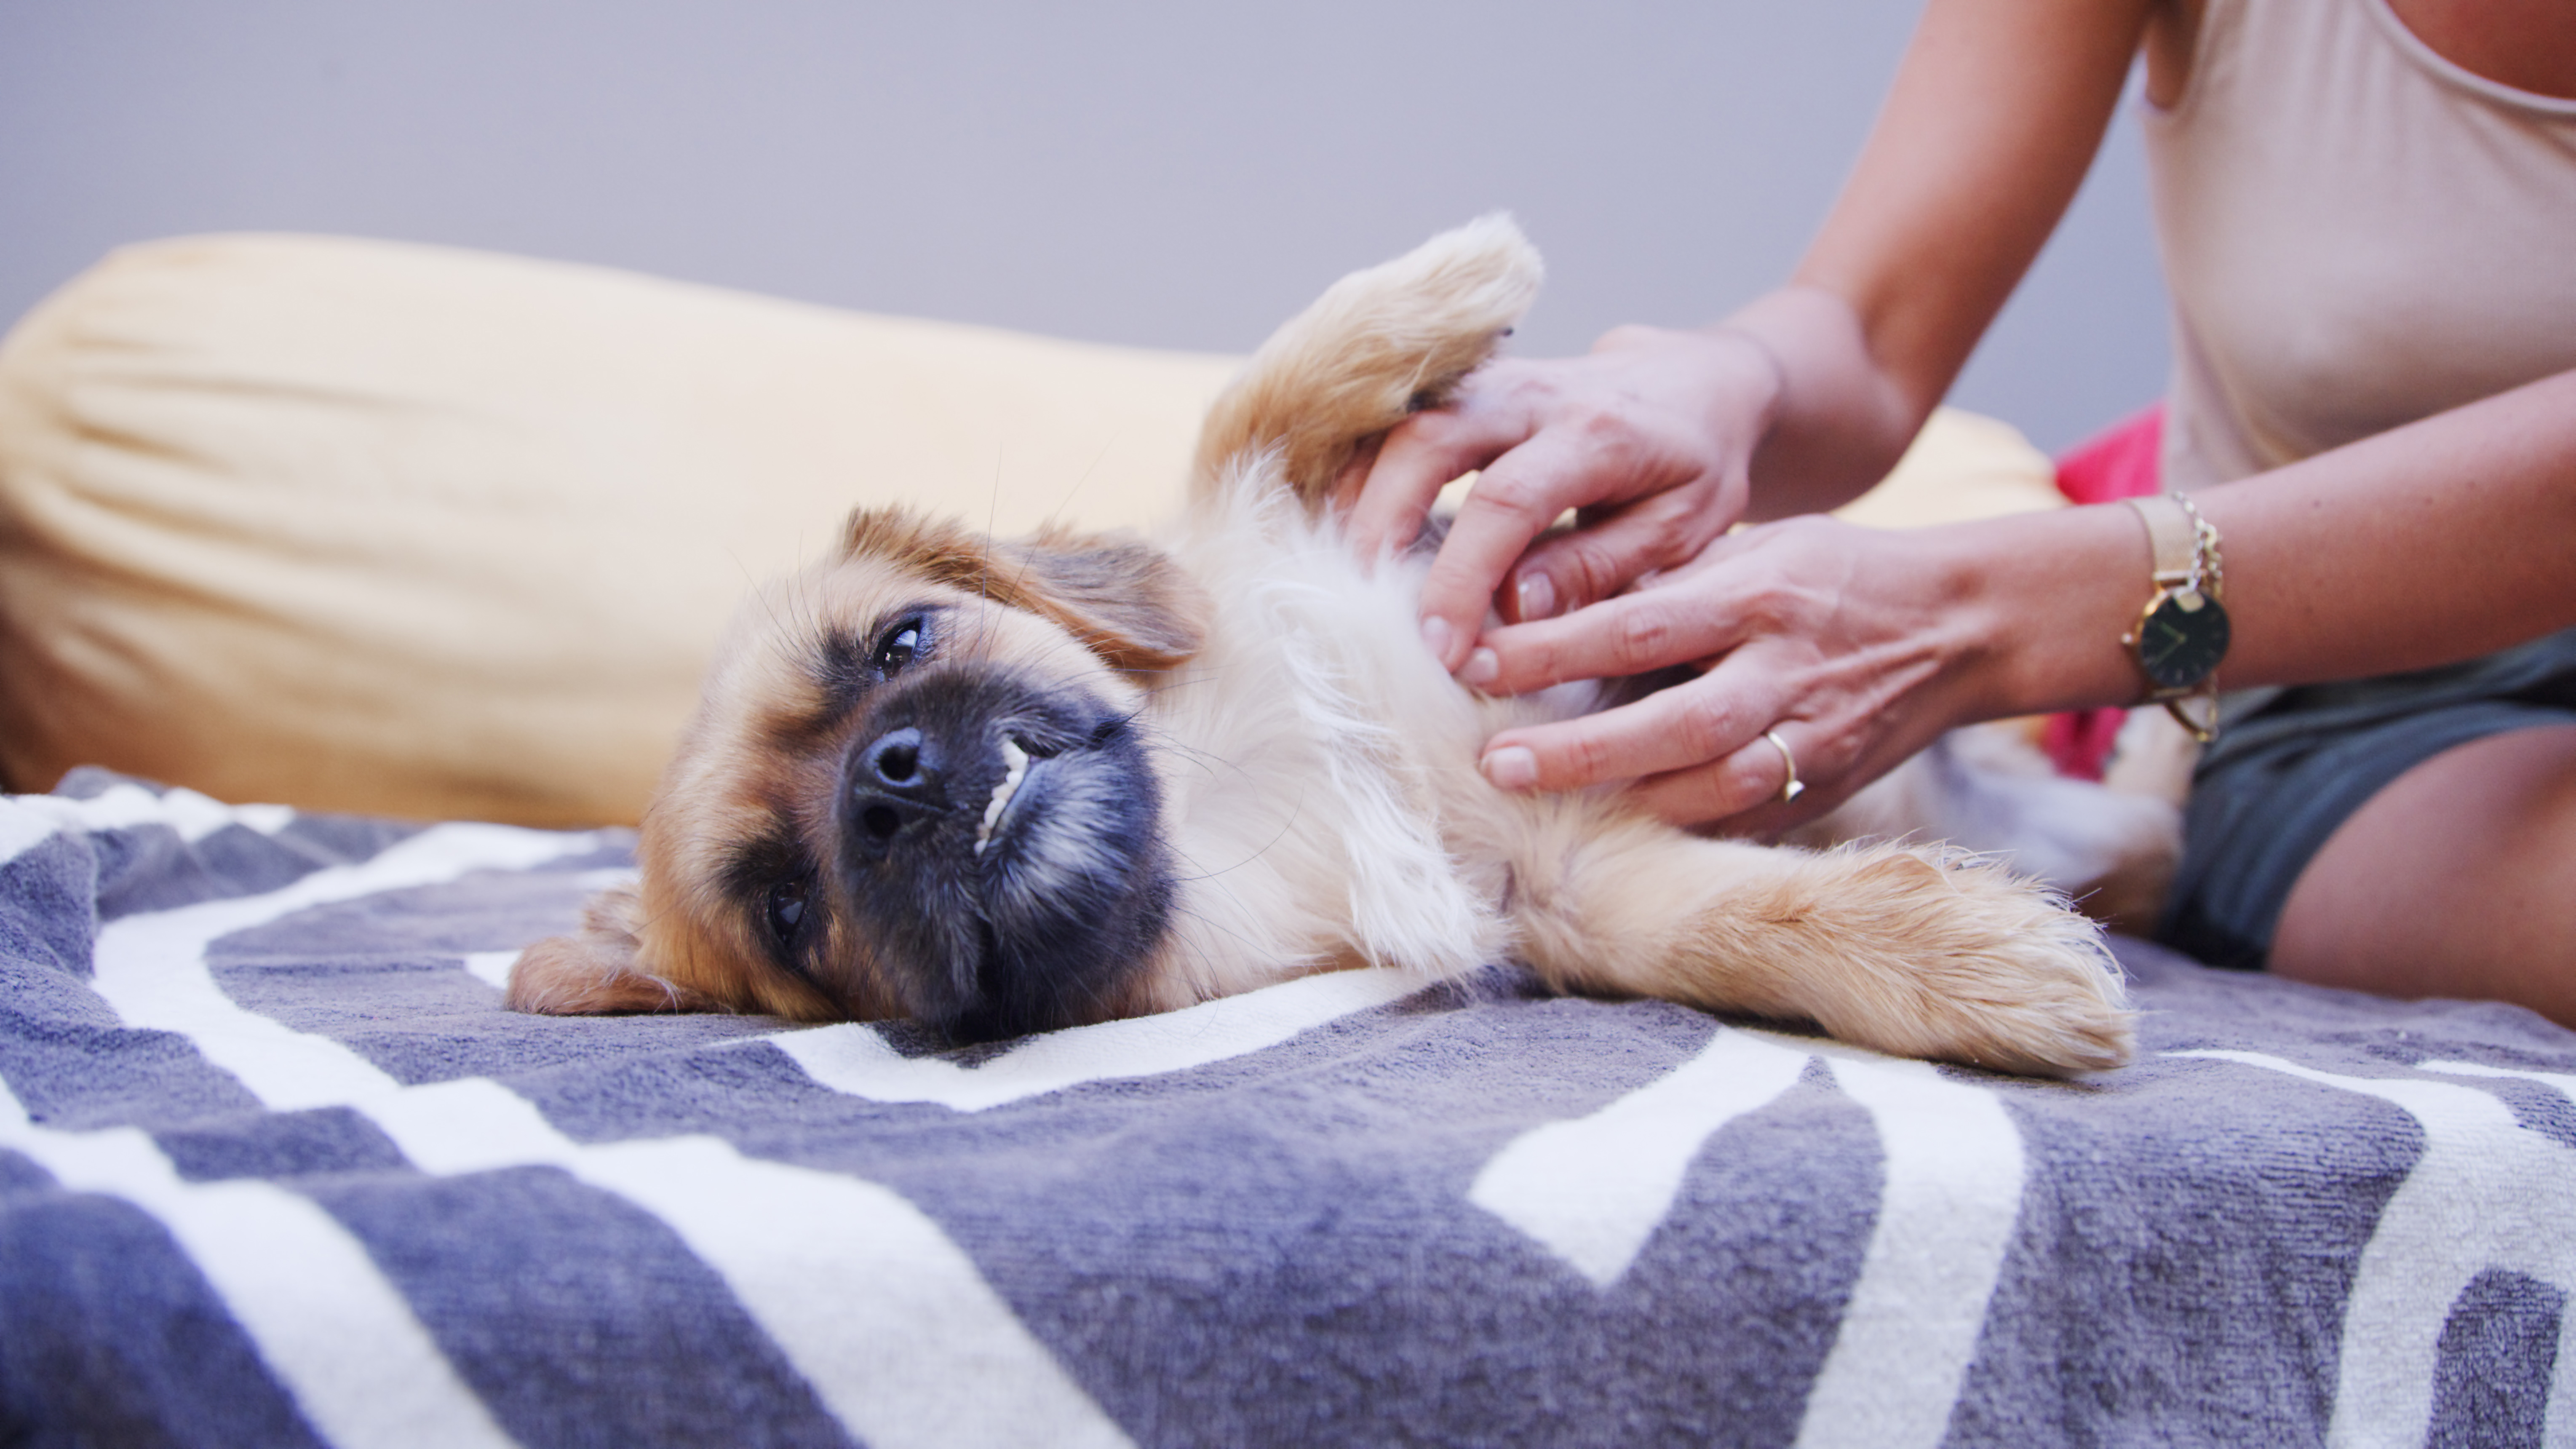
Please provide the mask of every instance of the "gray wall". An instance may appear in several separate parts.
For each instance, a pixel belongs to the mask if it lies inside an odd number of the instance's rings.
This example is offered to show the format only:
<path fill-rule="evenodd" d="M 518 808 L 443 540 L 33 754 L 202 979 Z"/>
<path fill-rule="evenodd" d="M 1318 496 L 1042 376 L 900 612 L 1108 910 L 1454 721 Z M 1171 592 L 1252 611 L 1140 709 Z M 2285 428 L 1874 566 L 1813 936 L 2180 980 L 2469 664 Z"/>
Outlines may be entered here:
<path fill-rule="evenodd" d="M 414 0 L 0 0 L 0 318 L 11 318 L 116 242 L 208 229 L 306 229 L 449 243 L 603 263 L 853 307 L 970 320 L 1086 339 L 1213 350 L 1245 350 L 1327 280 L 1485 209 L 1512 209 L 1550 258 L 1551 288 L 1521 339 L 1525 351 L 1577 350 L 1612 323 L 1705 321 L 1782 277 L 1839 186 L 1912 25 L 1912 0 L 1773 0 L 1769 3 L 1309 3 L 831 4 L 818 0 Z M 2154 396 L 2164 379 L 2164 326 L 2134 127 L 2124 120 L 2073 215 L 1970 369 L 1955 400 L 2014 420 L 2044 446 L 2059 447 Z"/>

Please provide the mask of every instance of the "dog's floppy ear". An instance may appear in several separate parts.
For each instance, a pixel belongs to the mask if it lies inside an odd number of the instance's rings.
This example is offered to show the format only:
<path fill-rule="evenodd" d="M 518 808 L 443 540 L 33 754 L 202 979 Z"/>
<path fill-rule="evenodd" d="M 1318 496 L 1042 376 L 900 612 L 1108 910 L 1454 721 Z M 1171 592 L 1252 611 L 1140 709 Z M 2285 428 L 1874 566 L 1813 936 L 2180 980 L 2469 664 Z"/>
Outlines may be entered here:
<path fill-rule="evenodd" d="M 1124 669 L 1166 669 L 1189 659 L 1203 647 L 1207 602 L 1199 586 L 1162 551 L 1130 535 L 1077 535 L 1052 525 L 1029 538 L 995 546 L 994 563 L 1010 580 L 1010 602 L 1055 620 L 1115 666 Z"/>
<path fill-rule="evenodd" d="M 636 923 L 642 904 L 632 885 L 603 891 L 585 906 L 581 929 L 575 934 L 545 939 L 525 949 L 512 970 L 504 1002 L 510 1009 L 531 1013 L 572 1015 L 719 1010 L 717 1002 L 698 992 L 667 983 L 640 970 Z"/>
<path fill-rule="evenodd" d="M 901 507 L 863 509 L 852 514 L 843 537 L 846 556 L 885 558 L 937 581 L 1054 620 L 1117 669 L 1166 669 L 1187 660 L 1202 648 L 1208 606 L 1202 591 L 1165 553 L 1131 534 L 1080 534 L 1054 524 L 1025 539 L 995 542 L 954 523 L 930 520 Z"/>

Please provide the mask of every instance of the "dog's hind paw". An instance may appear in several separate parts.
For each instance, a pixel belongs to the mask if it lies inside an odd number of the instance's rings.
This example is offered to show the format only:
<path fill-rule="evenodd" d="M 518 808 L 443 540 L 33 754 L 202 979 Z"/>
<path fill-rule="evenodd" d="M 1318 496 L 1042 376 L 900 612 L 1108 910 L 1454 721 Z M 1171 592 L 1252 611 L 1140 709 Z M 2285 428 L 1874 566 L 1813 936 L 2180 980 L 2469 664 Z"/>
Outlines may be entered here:
<path fill-rule="evenodd" d="M 1822 914 L 1839 917 L 1828 929 L 1846 933 L 1846 969 L 1821 982 L 1805 1003 L 1820 1026 L 1838 1038 L 1875 1049 L 2029 1074 L 2060 1075 L 2121 1067 L 2135 1055 L 2134 1014 L 2126 1008 L 2123 982 L 2094 925 L 2054 893 L 1989 861 L 1935 848 L 1876 847 L 1827 855 L 1818 863 L 1842 868 Z"/>
<path fill-rule="evenodd" d="M 1714 1011 L 1813 1021 L 1838 1039 L 1875 1050 L 2031 1074 L 2062 1075 L 2119 1067 L 2134 1053 L 2133 1022 L 2120 977 L 2096 926 L 2047 889 L 1983 858 L 1941 847 L 1859 844 L 1821 853 L 1702 838 L 1635 820 L 1590 838 L 1550 876 L 1537 862 L 1523 871 L 1515 920 L 1527 958 L 1552 985 L 1577 992 L 1662 997 Z"/>

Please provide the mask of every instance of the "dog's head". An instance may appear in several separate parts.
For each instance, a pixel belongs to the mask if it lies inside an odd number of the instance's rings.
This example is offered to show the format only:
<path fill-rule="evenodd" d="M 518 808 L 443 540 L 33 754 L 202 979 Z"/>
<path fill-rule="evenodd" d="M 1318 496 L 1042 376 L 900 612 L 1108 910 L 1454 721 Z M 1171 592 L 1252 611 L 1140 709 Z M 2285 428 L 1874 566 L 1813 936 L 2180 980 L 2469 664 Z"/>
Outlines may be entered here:
<path fill-rule="evenodd" d="M 1109 1018 L 1137 1009 L 1138 976 L 1164 937 L 1174 889 L 1152 747 L 1136 722 L 1146 694 L 1139 674 L 1176 666 L 1199 648 L 1204 606 L 1195 585 L 1159 551 L 1132 539 L 1049 532 L 1005 544 L 891 508 L 854 514 L 836 553 L 746 608 L 640 832 L 640 885 L 594 901 L 581 933 L 532 946 L 514 971 L 509 1000 L 520 1009 L 561 1012 L 723 1008 L 805 1019 L 915 1017 L 956 1039 L 983 1039 Z"/>
<path fill-rule="evenodd" d="M 1171 923 L 1178 885 L 1167 845 L 1156 750 L 1139 724 L 1149 676 L 1199 652 L 1209 601 L 1171 559 L 1135 539 L 1051 531 L 1005 544 L 898 509 L 857 513 L 831 557 L 756 599 L 741 615 L 641 831 L 639 885 L 594 899 L 580 931 L 531 946 L 512 973 L 510 1005 L 547 1013 L 729 1009 L 808 1019 L 915 1017 L 955 1038 L 986 1038 L 1105 1019 L 1173 1005 Z M 1346 277 L 1269 341 L 1209 414 L 1191 484 L 1199 506 L 1222 510 L 1233 496 L 1288 499 L 1314 513 L 1349 459 L 1482 362 L 1536 291 L 1539 260 L 1506 218 L 1492 217 L 1434 239 L 1402 259 Z"/>

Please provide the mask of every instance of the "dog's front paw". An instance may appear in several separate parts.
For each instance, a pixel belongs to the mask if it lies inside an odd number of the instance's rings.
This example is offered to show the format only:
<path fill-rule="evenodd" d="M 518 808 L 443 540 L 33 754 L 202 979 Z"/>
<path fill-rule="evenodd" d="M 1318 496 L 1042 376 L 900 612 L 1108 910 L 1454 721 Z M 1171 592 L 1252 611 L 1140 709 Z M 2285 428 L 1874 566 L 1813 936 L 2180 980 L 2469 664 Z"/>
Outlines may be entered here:
<path fill-rule="evenodd" d="M 2121 1067 L 2135 1054 L 2134 1021 L 2116 965 L 2102 945 L 2098 928 L 2050 891 L 1987 861 L 1935 848 L 1876 847 L 1830 854 L 1819 861 L 1833 877 L 1817 913 L 1834 917 L 1830 930 L 1848 935 L 1847 969 L 1813 982 L 1805 1004 L 1820 1026 L 1839 1039 L 1897 1054 L 1944 1059 L 2012 1072 L 2057 1075 Z"/>

